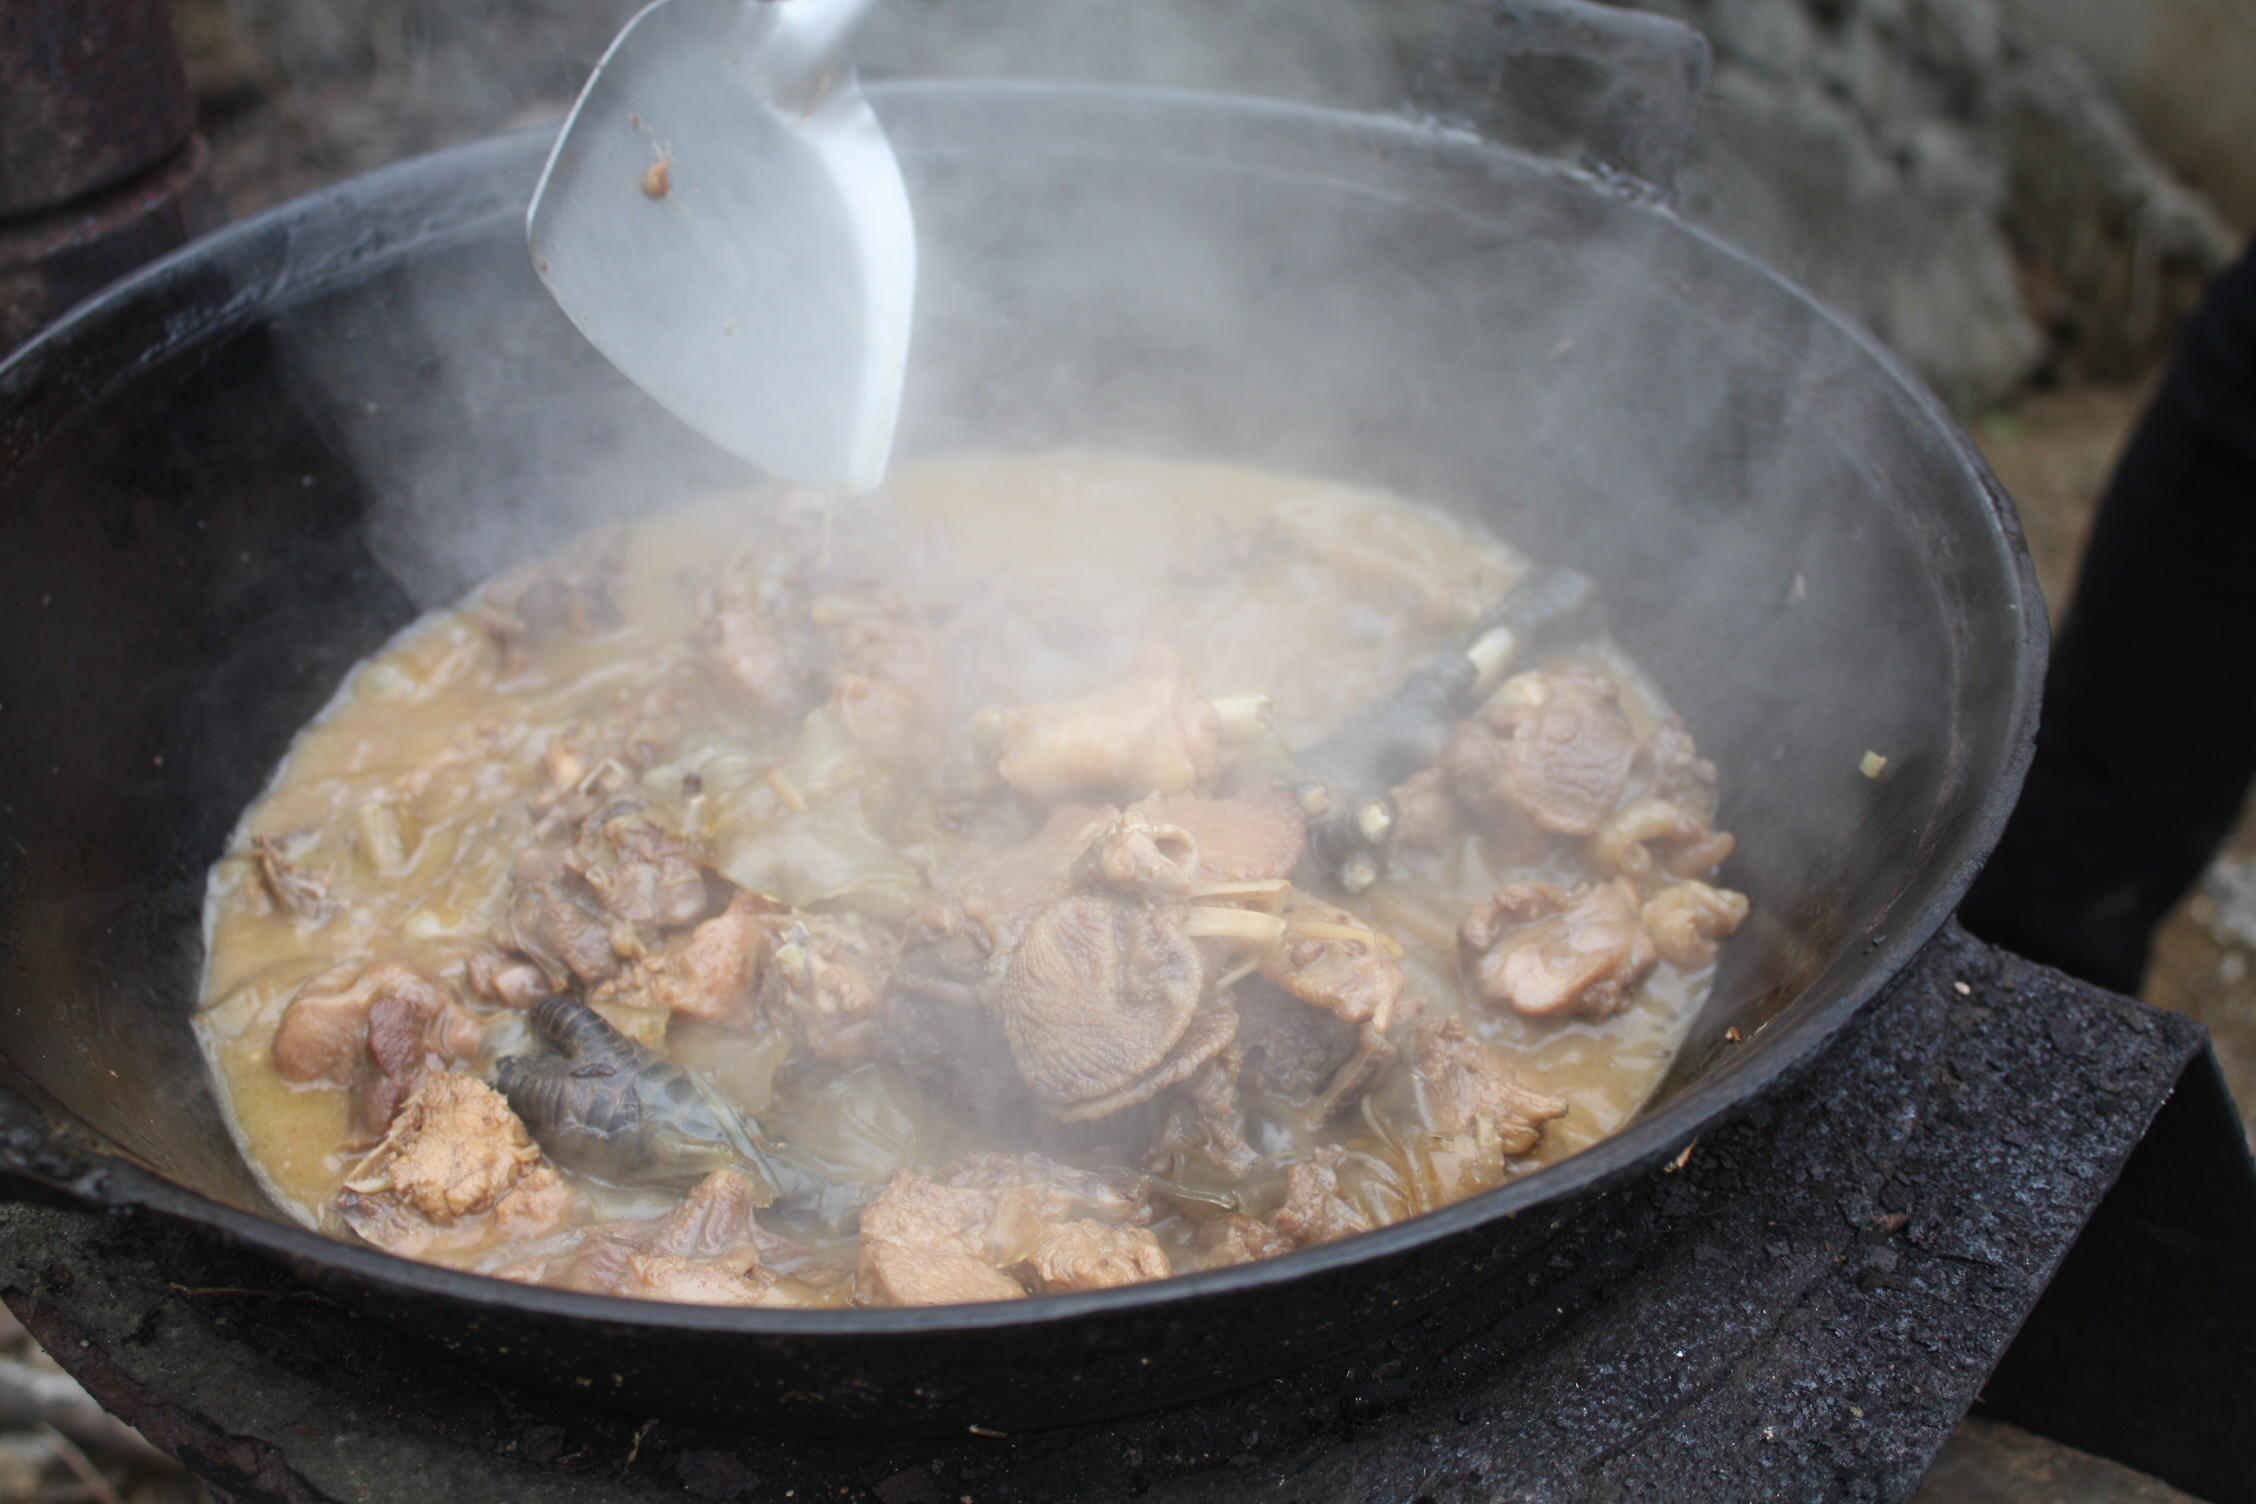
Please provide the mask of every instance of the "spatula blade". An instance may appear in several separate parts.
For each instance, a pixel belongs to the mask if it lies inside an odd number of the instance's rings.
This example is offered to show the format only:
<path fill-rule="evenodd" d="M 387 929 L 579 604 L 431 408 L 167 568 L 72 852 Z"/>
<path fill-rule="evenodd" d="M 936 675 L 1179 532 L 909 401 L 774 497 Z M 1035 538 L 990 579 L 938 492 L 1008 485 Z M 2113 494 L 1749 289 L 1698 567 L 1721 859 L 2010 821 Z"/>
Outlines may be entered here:
<path fill-rule="evenodd" d="M 628 24 L 591 79 L 561 133 L 528 215 L 534 267 L 570 319 L 632 381 L 708 439 L 775 476 L 827 493 L 860 494 L 883 480 L 905 380 L 916 271 L 915 233 L 906 191 L 891 146 L 849 71 L 807 44 L 841 8 L 830 0 L 658 0 Z"/>

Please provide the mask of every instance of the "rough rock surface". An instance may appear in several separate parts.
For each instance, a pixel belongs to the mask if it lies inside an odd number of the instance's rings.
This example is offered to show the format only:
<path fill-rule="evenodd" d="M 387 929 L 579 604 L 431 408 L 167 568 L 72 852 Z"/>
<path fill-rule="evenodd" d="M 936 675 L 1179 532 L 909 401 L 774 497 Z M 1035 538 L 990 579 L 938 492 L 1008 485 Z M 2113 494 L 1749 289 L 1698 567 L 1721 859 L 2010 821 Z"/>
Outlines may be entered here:
<path fill-rule="evenodd" d="M 2008 0 L 1635 0 L 1635 5 L 1691 22 L 1710 37 L 1717 62 L 1679 197 L 1685 213 L 1774 264 L 1876 330 L 1951 402 L 1991 403 L 2037 377 L 2105 376 L 2144 369 L 2233 243 L 2220 220 L 2149 154 L 2109 92 L 2064 45 L 2019 26 Z M 405 154 L 560 112 L 633 0 L 404 0 L 400 1 L 179 0 L 181 27 L 223 189 L 239 211 Z M 1484 0 L 1138 0 L 898 0 L 878 13 L 857 44 L 866 72 L 1087 77 L 1268 94 L 1358 109 L 1399 108 L 1442 49 L 1460 49 Z M 1503 119 L 1494 69 L 1482 75 L 1491 98 L 1444 112 Z M 1575 106 L 1572 86 L 1538 104 Z"/>
<path fill-rule="evenodd" d="M 1948 400 L 1969 405 L 1995 400 L 2036 376 L 2119 376 L 2145 368 L 2234 245 L 2222 222 L 2148 152 L 2110 96 L 2069 53 L 2016 29 L 1996 0 L 1641 0 L 1702 29 L 1715 49 L 1716 68 L 1681 196 L 1686 212 L 1779 266 L 1886 337 Z"/>

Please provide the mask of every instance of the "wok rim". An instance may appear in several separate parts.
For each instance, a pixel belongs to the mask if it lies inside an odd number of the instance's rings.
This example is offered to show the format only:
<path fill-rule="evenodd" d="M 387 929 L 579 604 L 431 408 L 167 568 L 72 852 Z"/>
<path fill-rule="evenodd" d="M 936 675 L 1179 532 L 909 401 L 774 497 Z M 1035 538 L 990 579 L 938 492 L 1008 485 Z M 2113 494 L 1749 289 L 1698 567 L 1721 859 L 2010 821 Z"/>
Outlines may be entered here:
<path fill-rule="evenodd" d="M 1857 969 L 1836 997 L 1750 1036 L 1729 1072 L 1689 1088 L 1594 1145 L 1501 1187 L 1345 1240 L 1248 1263 L 1092 1292 L 953 1306 L 803 1310 L 701 1306 L 552 1289 L 415 1261 L 216 1201 L 107 1151 L 105 1137 L 82 1122 L 58 1144 L 53 1109 L 31 1108 L 47 1132 L 41 1151 L 81 1160 L 72 1173 L 17 1167 L 89 1209 L 141 1208 L 205 1227 L 302 1271 L 308 1266 L 389 1292 L 521 1315 L 723 1338 L 867 1338 L 1034 1329 L 1205 1303 L 1400 1256 L 1483 1226 L 1580 1199 L 1652 1169 L 1702 1134 L 1731 1121 L 1814 1061 L 1853 1017 L 1896 980 L 1956 911 L 2016 804 L 2032 755 L 2051 629 L 2015 508 L 1961 424 L 1893 351 L 1837 310 L 1756 257 L 1676 215 L 1635 184 L 1622 184 L 1434 122 L 1237 95 L 1144 86 L 1073 82 L 918 79 L 869 84 L 872 104 L 948 97 L 965 107 L 991 99 L 1027 108 L 1175 110 L 1182 125 L 1245 123 L 1440 154 L 1451 165 L 1489 161 L 1571 180 L 1683 235 L 1798 301 L 1872 364 L 1876 382 L 1932 423 L 1975 484 L 2003 565 L 2001 610 L 2018 619 L 2005 759 L 1928 863 L 1948 870 L 1916 908 L 1889 908 L 1857 956 L 1853 940 L 1827 964 Z M 83 340 L 171 281 L 313 216 L 350 213 L 452 170 L 468 185 L 496 181 L 495 163 L 521 157 L 534 166 L 552 132 L 540 125 L 406 159 L 263 209 L 145 267 L 87 299 L 0 364 L 0 417 L 54 377 Z M 359 265 L 387 263 L 487 229 L 494 212 L 466 194 L 451 223 L 441 214 L 357 263 L 241 290 L 210 317 L 90 386 L 75 383 L 74 403 L 93 403 L 154 363 L 326 289 Z M 11 469 L 22 452 L 0 443 L 0 465 Z M 1173 154 L 1163 139 L 1138 143 L 1150 155 Z M 0 1164 L 20 1156 L 0 1140 Z"/>

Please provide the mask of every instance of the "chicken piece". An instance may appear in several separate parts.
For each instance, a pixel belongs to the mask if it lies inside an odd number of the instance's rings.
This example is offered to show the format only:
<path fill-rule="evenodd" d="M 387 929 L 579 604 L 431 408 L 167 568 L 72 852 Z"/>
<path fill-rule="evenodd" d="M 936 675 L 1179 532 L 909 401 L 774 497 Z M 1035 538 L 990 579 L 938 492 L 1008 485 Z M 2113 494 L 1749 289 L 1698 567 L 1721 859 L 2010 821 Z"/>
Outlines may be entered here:
<path fill-rule="evenodd" d="M 912 921 L 904 943 L 903 966 L 908 969 L 912 954 L 943 947 L 950 959 L 934 967 L 970 985 L 992 973 L 998 976 L 1033 917 L 1072 890 L 1077 862 L 1095 839 L 1117 818 L 1110 807 L 1070 804 L 1053 809 L 1041 830 L 1025 842 L 971 853 L 948 877 L 943 895 Z"/>
<path fill-rule="evenodd" d="M 746 556 L 731 563 L 708 594 L 693 641 L 707 664 L 753 708 L 773 717 L 794 718 L 827 696 L 856 740 L 887 753 L 907 753 L 945 720 L 934 693 L 944 679 L 928 622 L 895 590 L 869 582 L 814 593 L 813 564 L 778 570 L 775 561 Z"/>
<path fill-rule="evenodd" d="M 700 851 L 685 838 L 661 824 L 649 811 L 633 801 L 621 799 L 589 819 L 563 863 L 579 877 L 606 911 L 629 924 L 645 928 L 677 928 L 703 918 L 710 905 Z"/>
<path fill-rule="evenodd" d="M 1183 888 L 1196 859 L 1165 829 L 1102 807 L 1058 808 L 1035 839 L 966 861 L 950 879 L 949 891 L 913 918 L 883 1004 L 885 1046 L 906 1067 L 941 1086 L 978 1115 L 1000 1119 L 1030 1095 L 1063 1121 L 1090 1121 L 1152 1098 L 1229 1044 L 1235 1016 L 1219 999 L 1203 1008 L 1211 959 L 1196 941 L 1204 937 L 1218 956 L 1273 945 L 1282 923 L 1272 916 L 1219 906 L 1147 905 L 1118 896 L 1106 868 L 1128 887 Z M 1002 1061 L 1022 1086 L 997 1097 L 992 1040 L 1005 1046 Z M 1106 891 L 1074 893 L 1082 880 Z"/>
<path fill-rule="evenodd" d="M 1215 706 L 1201 697 L 1178 656 L 1168 649 L 1149 648 L 1130 678 L 1079 699 L 1056 704 L 1014 707 L 990 713 L 1001 748 L 996 770 L 1005 782 L 1031 799 L 1048 802 L 1079 797 L 1112 795 L 1130 798 L 1185 793 L 1210 783 L 1224 767 L 1224 726 Z"/>
<path fill-rule="evenodd" d="M 1624 880 L 1584 886 L 1571 895 L 1548 883 L 1515 883 L 1500 889 L 1492 901 L 1473 910 L 1460 927 L 1460 941 L 1472 964 L 1479 996 L 1490 1005 L 1508 1005 L 1524 1015 L 1606 1017 L 1619 1010 L 1657 963 L 1658 953 L 1640 922 L 1637 892 Z"/>
<path fill-rule="evenodd" d="M 1287 898 L 1282 915 L 1285 925 L 1281 942 L 1262 957 L 1258 965 L 1263 976 L 1306 1004 L 1322 1009 L 1350 1024 L 1366 1024 L 1382 1032 L 1389 1026 L 1405 986 L 1400 943 L 1366 925 L 1348 911 L 1295 891 Z"/>
<path fill-rule="evenodd" d="M 940 682 L 940 665 L 930 626 L 896 589 L 867 583 L 851 591 L 835 591 L 813 598 L 804 609 L 807 622 L 821 635 L 824 674 L 835 684 L 849 676 L 914 689 Z"/>
<path fill-rule="evenodd" d="M 792 719 L 803 713 L 813 698 L 800 665 L 764 610 L 756 582 L 744 578 L 744 571 L 732 568 L 708 595 L 703 616 L 692 634 L 692 643 L 708 666 L 755 710 L 777 719 Z"/>
<path fill-rule="evenodd" d="M 756 983 L 771 946 L 777 904 L 755 895 L 740 894 L 722 911 L 636 961 L 623 974 L 592 992 L 593 1002 L 654 1009 L 712 1021 L 729 1021 L 739 1016 L 754 997 Z"/>
<path fill-rule="evenodd" d="M 692 924 L 706 915 L 712 900 L 698 850 L 632 800 L 614 800 L 580 822 L 570 847 L 537 845 L 519 853 L 513 865 L 510 907 L 492 936 L 499 947 L 526 957 L 541 969 L 552 991 L 572 986 L 592 987 L 617 977 L 627 960 L 641 957 L 657 943 L 660 931 Z"/>
<path fill-rule="evenodd" d="M 971 916 L 959 900 L 935 900 L 912 918 L 899 960 L 878 999 L 875 1028 L 877 1047 L 884 1056 L 972 1118 L 994 1125 L 1021 1125 L 1042 1112 L 1014 1065 L 1001 1019 L 985 1003 L 993 941 L 989 928 Z"/>
<path fill-rule="evenodd" d="M 1045 1229 L 1018 1267 L 1029 1286 L 1037 1293 L 1068 1293 L 1109 1288 L 1169 1276 L 1174 1272 L 1156 1237 L 1145 1229 L 1119 1227 L 1084 1218 Z"/>
<path fill-rule="evenodd" d="M 1592 841 L 1592 853 L 1600 864 L 1620 876 L 1638 883 L 1654 875 L 1657 867 L 1676 877 L 1689 879 L 1707 876 L 1730 855 L 1736 843 L 1731 834 L 1711 831 L 1705 819 L 1674 803 L 1649 796 L 1632 802 L 1605 822 Z"/>
<path fill-rule="evenodd" d="M 1704 824 L 1712 824 L 1717 808 L 1718 771 L 1714 763 L 1700 756 L 1696 745 L 1681 717 L 1671 713 L 1656 727 L 1639 756 L 1639 767 L 1645 778 L 1647 795 L 1671 803 Z"/>
<path fill-rule="evenodd" d="M 624 758 L 614 755 L 595 757 L 561 736 L 550 743 L 543 755 L 544 786 L 529 799 L 529 808 L 536 819 L 531 832 L 532 840 L 572 842 L 598 811 L 608 808 L 635 780 L 636 774 Z"/>
<path fill-rule="evenodd" d="M 384 1139 L 347 1177 L 334 1205 L 343 1221 L 370 1244 L 407 1258 L 455 1260 L 555 1232 L 581 1213 L 580 1199 L 542 1157 L 500 1094 L 469 1076 L 445 1071 L 429 1076 L 406 1101 Z"/>
<path fill-rule="evenodd" d="M 554 989 L 539 965 L 489 950 L 479 950 L 470 956 L 465 967 L 465 981 L 472 993 L 513 1009 L 528 1010 Z"/>
<path fill-rule="evenodd" d="M 1625 789 L 1639 745 L 1611 680 L 1585 669 L 1523 673 L 1506 682 L 1477 715 L 1459 725 L 1444 744 L 1439 762 L 1454 795 L 1468 809 L 1491 820 L 1522 814 L 1555 835 L 1588 836 L 1597 831 Z"/>
<path fill-rule="evenodd" d="M 1528 1088 L 1495 1051 L 1471 1037 L 1461 1019 L 1421 1020 L 1415 1031 L 1412 1055 L 1423 1115 L 1433 1135 L 1461 1141 L 1451 1148 L 1472 1173 L 1440 1198 L 1443 1203 L 1502 1182 L 1505 1159 L 1530 1153 L 1539 1143 L 1546 1123 L 1566 1114 L 1566 1101 Z"/>
<path fill-rule="evenodd" d="M 1424 629 L 1463 627 L 1524 568 L 1499 546 L 1400 512 L 1368 506 L 1316 492 L 1275 507 L 1262 526 L 1279 537 L 1277 545 L 1316 563 L 1350 598 L 1368 602 L 1392 619 L 1409 619 Z"/>
<path fill-rule="evenodd" d="M 905 1172 L 898 1172 L 879 1196 L 863 1208 L 860 1221 L 856 1301 L 872 1305 L 908 1305 L 1023 1298 L 1027 1291 L 1001 1270 L 1021 1238 L 1031 1236 L 1036 1226 L 1000 1231 L 993 1225 L 1006 1214 L 997 1197 L 978 1189 L 953 1186 Z"/>
<path fill-rule="evenodd" d="M 652 1219 L 609 1224 L 591 1231 L 571 1256 L 538 1269 L 505 1271 L 546 1284 L 586 1292 L 698 1304 L 749 1307 L 779 1303 L 771 1293 L 778 1275 L 764 1263 L 769 1252 L 783 1242 L 759 1227 L 754 1215 L 761 1193 L 743 1175 L 724 1169 L 708 1174 L 674 1210 Z"/>
<path fill-rule="evenodd" d="M 284 855 L 281 841 L 259 835 L 251 840 L 251 850 L 263 890 L 277 911 L 292 919 L 325 920 L 336 908 L 329 896 L 327 882 L 308 873 Z"/>
<path fill-rule="evenodd" d="M 1000 1122 L 1038 1110 L 1012 1062 L 1001 1021 L 987 1005 L 987 996 L 999 985 L 1026 927 L 1041 910 L 1069 892 L 1073 865 L 1088 843 L 1113 817 L 1108 808 L 1067 804 L 1052 811 L 1043 829 L 1028 841 L 973 852 L 947 876 L 945 890 L 913 915 L 903 935 L 899 956 L 878 1003 L 878 1039 L 886 1055 L 978 1117 Z"/>
<path fill-rule="evenodd" d="M 1307 819 L 1290 791 L 1273 786 L 1246 790 L 1222 800 L 1185 793 L 1146 799 L 1130 806 L 1128 813 L 1183 832 L 1196 848 L 1199 874 L 1207 881 L 1246 882 L 1288 878 L 1300 861 L 1307 839 Z"/>
<path fill-rule="evenodd" d="M 1238 1044 L 1245 1056 L 1240 1080 L 1249 1091 L 1290 1103 L 1304 1104 L 1319 1096 L 1356 1054 L 1361 1031 L 1325 1009 L 1310 1006 L 1272 984 L 1252 984 L 1235 999 L 1240 1018 Z"/>
<path fill-rule="evenodd" d="M 877 757 L 893 763 L 912 762 L 926 754 L 943 719 L 930 694 L 916 685 L 843 673 L 837 678 L 830 703 L 847 734 Z"/>
<path fill-rule="evenodd" d="M 1662 889 L 1644 903 L 1640 917 L 1662 959 L 1681 970 L 1695 971 L 1714 963 L 1719 943 L 1735 932 L 1751 908 L 1745 895 L 1697 881 L 1685 881 Z"/>
<path fill-rule="evenodd" d="M 1155 1237 L 1139 1224 L 1150 1215 L 1144 1186 L 1068 1169 L 1032 1155 L 1014 1158 L 983 1155 L 930 1179 L 902 1172 L 862 1211 L 856 1301 L 866 1305 L 904 1305 L 1021 1298 L 1026 1294 L 1104 1288 L 1167 1275 L 1172 1271 Z"/>
<path fill-rule="evenodd" d="M 1204 1267 L 1249 1261 L 1328 1243 L 1387 1224 L 1418 1209 L 1402 1195 L 1392 1170 L 1382 1171 L 1376 1184 L 1367 1178 L 1377 1165 L 1369 1153 L 1338 1145 L 1317 1147 L 1312 1157 L 1285 1166 L 1283 1205 L 1265 1221 L 1236 1215 L 1213 1218 L 1200 1228 L 1197 1241 Z M 1358 1165 L 1366 1176 L 1351 1186 L 1341 1172 Z"/>
<path fill-rule="evenodd" d="M 1078 894 L 1048 908 L 1029 925 L 1011 960 L 995 1002 L 1018 1070 L 1035 1095 L 1069 1120 L 1096 1118 L 1150 1097 L 1192 1071 L 1229 1042 L 1229 1033 L 1198 1032 L 1195 1056 L 1178 1051 L 1206 994 L 1207 961 L 1185 930 L 1182 910 Z"/>
<path fill-rule="evenodd" d="M 876 1046 L 878 1001 L 899 956 L 899 941 L 888 931 L 856 915 L 791 914 L 767 921 L 770 942 L 754 993 L 759 1007 L 775 1022 L 789 1021 L 801 1042 L 817 1057 L 839 1065 L 868 1059 Z"/>
<path fill-rule="evenodd" d="M 304 985 L 283 1013 L 270 1050 L 277 1074 L 294 1085 L 322 1082 L 354 1088 L 354 1125 L 366 1143 L 382 1136 L 423 1078 L 430 1053 L 452 1061 L 474 1057 L 483 1038 L 484 1024 L 457 1003 L 445 985 L 411 966 L 382 961 L 355 973 L 341 969 L 323 973 Z"/>
<path fill-rule="evenodd" d="M 1188 898 L 1198 885 L 1202 865 L 1200 847 L 1187 831 L 1131 811 L 1118 815 L 1096 835 L 1077 860 L 1072 873 L 1081 885 L 1094 889 L 1110 888 L 1130 897 L 1156 901 Z"/>
<path fill-rule="evenodd" d="M 1212 1218 L 1200 1226 L 1196 1241 L 1202 1267 L 1214 1268 L 1240 1264 L 1293 1251 L 1299 1245 L 1265 1221 L 1241 1215 L 1230 1214 Z"/>
<path fill-rule="evenodd" d="M 865 1237 L 858 1262 L 855 1301 L 865 1306 L 915 1306 L 976 1303 L 1026 1298 L 1027 1289 L 1011 1277 L 975 1255 L 947 1252 L 933 1252 L 909 1242 L 869 1242 Z"/>
<path fill-rule="evenodd" d="M 1267 983 L 1249 988 L 1237 1004 L 1240 1014 L 1239 1041 L 1247 1059 L 1243 1079 L 1248 1089 L 1270 1099 L 1270 1106 L 1289 1105 L 1295 1118 L 1310 1128 L 1319 1127 L 1361 1096 L 1399 1052 L 1386 1035 L 1369 1022 L 1354 1026 Z"/>
<path fill-rule="evenodd" d="M 366 1061 L 354 1097 L 356 1126 L 370 1138 L 384 1133 L 423 1078 L 427 1056 L 426 1025 L 433 1021 L 416 1002 L 393 993 L 377 996 L 369 1006 L 366 1022 Z"/>
<path fill-rule="evenodd" d="M 1412 1050 L 1420 1115 L 1427 1127 L 1404 1143 L 1419 1212 L 1449 1205 L 1504 1183 L 1512 1172 L 1512 1161 L 1543 1142 L 1543 1125 L 1566 1114 L 1567 1103 L 1526 1086 L 1501 1055 L 1467 1033 L 1460 1019 L 1429 1019 L 1419 1024 Z"/>
<path fill-rule="evenodd" d="M 614 944 L 613 929 L 590 889 L 566 864 L 564 854 L 545 846 L 521 851 L 513 863 L 510 906 L 492 937 L 501 948 L 522 955 L 539 967 L 553 990 L 573 984 L 594 985 L 618 975 L 622 965 L 621 950 Z"/>
<path fill-rule="evenodd" d="M 1238 1087 L 1245 1056 L 1234 1043 L 1205 1061 L 1196 1071 L 1167 1096 L 1167 1113 L 1146 1159 L 1147 1168 L 1157 1169 L 1170 1162 L 1192 1161 L 1211 1166 L 1230 1176 L 1244 1177 L 1258 1166 L 1260 1156 L 1245 1139 Z"/>
<path fill-rule="evenodd" d="M 1376 1225 L 1365 1210 L 1355 1205 L 1342 1193 L 1335 1164 L 1322 1157 L 1293 1164 L 1286 1171 L 1286 1201 L 1273 1219 L 1274 1230 L 1297 1247 L 1311 1247 L 1370 1230 Z"/>
<path fill-rule="evenodd" d="M 271 1055 L 278 1074 L 293 1085 L 324 1081 L 340 1085 L 349 1083 L 366 1040 L 368 1013 L 377 999 L 388 996 L 410 1000 L 425 1016 L 437 1016 L 448 999 L 439 981 L 402 963 L 383 962 L 353 972 L 339 967 L 318 975 L 302 987 L 283 1013 L 274 1037 Z"/>
<path fill-rule="evenodd" d="M 1388 838 L 1388 850 L 1396 862 L 1430 872 L 1454 850 L 1466 826 L 1460 808 L 1450 793 L 1447 777 L 1438 766 L 1423 769 L 1389 791 L 1394 819 Z"/>
<path fill-rule="evenodd" d="M 562 638 L 589 639 L 616 628 L 623 620 L 612 594 L 626 563 L 627 537 L 625 528 L 615 525 L 601 529 L 556 555 L 509 572 L 486 589 L 475 614 L 497 642 L 504 679 L 514 677 L 530 667 L 533 649 Z"/>

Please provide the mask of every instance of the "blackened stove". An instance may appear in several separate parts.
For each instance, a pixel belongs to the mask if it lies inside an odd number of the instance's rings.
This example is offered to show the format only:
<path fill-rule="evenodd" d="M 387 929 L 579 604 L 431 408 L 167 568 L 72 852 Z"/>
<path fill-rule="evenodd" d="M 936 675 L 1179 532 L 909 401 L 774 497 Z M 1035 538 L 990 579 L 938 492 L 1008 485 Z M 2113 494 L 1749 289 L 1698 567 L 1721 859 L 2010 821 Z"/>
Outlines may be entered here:
<path fill-rule="evenodd" d="M 0 1210 L 0 1294 L 56 1357 L 105 1403 L 229 1496 L 274 1501 L 487 1499 L 563 1504 L 671 1498 L 948 1504 L 1083 1500 L 1225 1501 L 1898 1500 L 1908 1495 L 1969 1405 L 2159 1474 L 2220 1504 L 2256 1497 L 2256 1172 L 2199 1026 L 1989 950 L 1952 926 L 1800 1081 L 1666 1167 L 1562 1214 L 1524 1277 L 1556 1291 L 1535 1316 L 1460 1308 L 1319 1367 L 1184 1409 L 1055 1433 L 870 1444 L 723 1435 L 608 1413 L 509 1387 L 304 1289 L 262 1259 L 213 1251 L 162 1224 L 25 1205 Z"/>

